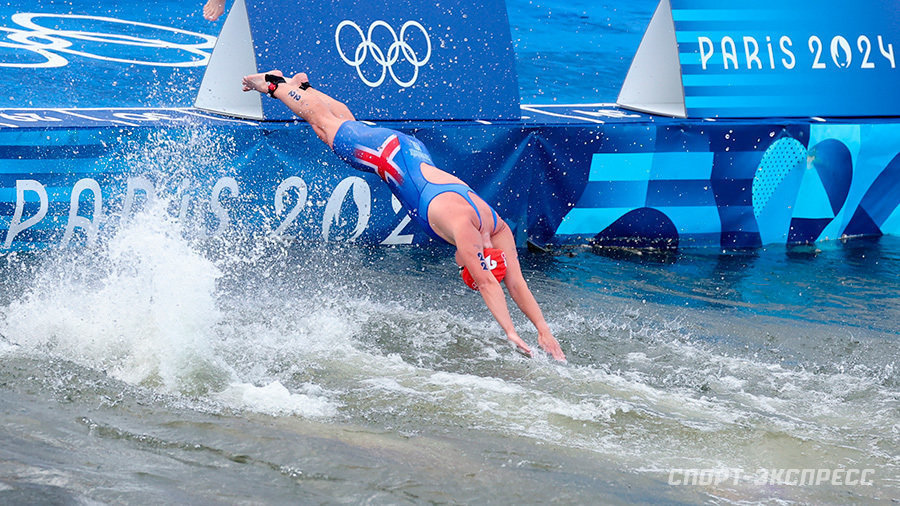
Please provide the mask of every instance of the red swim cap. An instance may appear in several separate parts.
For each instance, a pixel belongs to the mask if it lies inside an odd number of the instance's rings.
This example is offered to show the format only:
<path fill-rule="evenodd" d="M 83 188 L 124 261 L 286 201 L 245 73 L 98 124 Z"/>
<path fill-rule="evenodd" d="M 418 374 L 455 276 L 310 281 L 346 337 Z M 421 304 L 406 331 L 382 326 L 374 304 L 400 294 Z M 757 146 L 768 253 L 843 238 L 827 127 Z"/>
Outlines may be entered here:
<path fill-rule="evenodd" d="M 479 257 L 483 270 L 489 270 L 494 276 L 500 283 L 505 277 L 507 269 L 505 254 L 502 250 L 495 248 L 486 248 L 483 253 L 479 253 Z M 467 286 L 474 290 L 478 290 L 477 285 L 467 268 L 463 267 L 461 270 L 461 275 L 464 282 Z"/>

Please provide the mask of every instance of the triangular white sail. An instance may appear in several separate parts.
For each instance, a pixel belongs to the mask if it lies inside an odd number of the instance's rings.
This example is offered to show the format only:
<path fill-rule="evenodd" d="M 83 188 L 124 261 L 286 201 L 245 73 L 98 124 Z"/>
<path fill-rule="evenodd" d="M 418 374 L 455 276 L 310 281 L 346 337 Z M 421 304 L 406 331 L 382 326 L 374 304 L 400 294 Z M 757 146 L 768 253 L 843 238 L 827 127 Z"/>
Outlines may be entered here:
<path fill-rule="evenodd" d="M 619 106 L 643 112 L 678 117 L 686 117 L 686 112 L 679 57 L 675 28 L 669 0 L 661 0 L 644 35 L 619 94 L 617 102 Z"/>
<path fill-rule="evenodd" d="M 259 120 L 264 120 L 261 97 L 260 93 L 246 93 L 241 91 L 241 77 L 257 72 L 256 60 L 248 16 L 244 0 L 235 0 L 222 29 L 203 78 L 195 103 L 195 107 L 202 110 L 233 116 Z"/>

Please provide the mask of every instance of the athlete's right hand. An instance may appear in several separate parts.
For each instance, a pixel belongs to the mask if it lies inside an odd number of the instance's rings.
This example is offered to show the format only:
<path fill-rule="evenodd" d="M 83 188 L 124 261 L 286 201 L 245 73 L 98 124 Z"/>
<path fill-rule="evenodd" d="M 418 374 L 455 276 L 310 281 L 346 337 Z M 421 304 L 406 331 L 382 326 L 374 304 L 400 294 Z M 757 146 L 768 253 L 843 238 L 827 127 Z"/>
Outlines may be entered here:
<path fill-rule="evenodd" d="M 542 349 L 551 355 L 555 359 L 558 361 L 565 362 L 566 358 L 557 340 L 549 332 L 543 333 L 539 333 L 538 342 Z"/>

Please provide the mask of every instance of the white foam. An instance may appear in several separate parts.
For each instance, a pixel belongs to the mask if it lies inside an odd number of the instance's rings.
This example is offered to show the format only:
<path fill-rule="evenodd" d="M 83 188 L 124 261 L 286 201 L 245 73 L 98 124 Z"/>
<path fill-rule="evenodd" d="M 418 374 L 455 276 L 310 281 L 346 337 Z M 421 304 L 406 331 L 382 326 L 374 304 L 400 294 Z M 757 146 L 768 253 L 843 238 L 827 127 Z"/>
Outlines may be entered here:
<path fill-rule="evenodd" d="M 16 346 L 6 342 L 0 336 L 0 357 L 15 350 Z"/>
<path fill-rule="evenodd" d="M 518 395 L 523 393 L 523 388 L 517 385 L 511 384 L 499 378 L 483 377 L 466 374 L 453 373 L 449 372 L 434 372 L 427 383 L 434 385 L 438 385 L 455 390 L 469 390 L 487 392 L 491 392 L 497 394 Z"/>
<path fill-rule="evenodd" d="M 643 364 L 650 364 L 651 362 L 646 353 L 640 352 L 632 352 L 627 354 L 625 358 L 630 362 L 638 363 Z"/>
<path fill-rule="evenodd" d="M 264 386 L 259 387 L 246 383 L 237 383 L 229 385 L 225 390 L 215 395 L 216 398 L 230 406 L 249 410 L 254 412 L 276 416 L 293 415 L 315 418 L 324 418 L 336 416 L 339 405 L 331 401 L 324 396 L 310 393 L 292 393 L 277 380 Z M 308 390 L 315 392 L 323 391 L 314 385 L 305 385 Z"/>
<path fill-rule="evenodd" d="M 577 403 L 567 402 L 557 398 L 547 398 L 541 404 L 541 408 L 551 413 L 570 418 L 571 420 L 592 422 L 609 421 L 617 413 L 627 413 L 631 411 L 631 405 L 614 399 L 605 398 L 601 398 L 590 401 L 584 400 Z"/>
<path fill-rule="evenodd" d="M 103 250 L 79 253 L 59 253 L 42 266 L 25 295 L 5 309 L 2 332 L 25 349 L 45 351 L 89 367 L 105 370 L 113 377 L 135 384 L 158 384 L 168 391 L 203 390 L 230 374 L 213 356 L 209 342 L 220 316 L 216 307 L 215 284 L 221 274 L 214 264 L 193 250 L 165 211 L 164 203 L 160 203 L 122 228 Z M 210 385 L 191 384 L 196 377 L 213 378 Z M 97 258 L 85 259 L 76 255 L 97 253 Z"/>
<path fill-rule="evenodd" d="M 425 392 L 404 386 L 399 383 L 397 379 L 386 377 L 377 377 L 375 378 L 365 379 L 360 383 L 385 391 L 399 393 L 409 396 L 415 396 L 426 395 Z"/>

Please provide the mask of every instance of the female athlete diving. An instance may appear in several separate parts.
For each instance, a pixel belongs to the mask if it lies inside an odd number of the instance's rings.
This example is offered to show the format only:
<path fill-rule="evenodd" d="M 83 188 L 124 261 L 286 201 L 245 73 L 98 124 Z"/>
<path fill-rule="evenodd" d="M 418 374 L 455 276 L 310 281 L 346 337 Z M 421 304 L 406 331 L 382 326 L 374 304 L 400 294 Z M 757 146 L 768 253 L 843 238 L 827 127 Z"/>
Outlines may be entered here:
<path fill-rule="evenodd" d="M 500 283 L 493 272 L 495 265 L 505 257 L 506 273 L 502 280 L 514 301 L 535 326 L 538 332 L 538 344 L 556 360 L 565 361 L 565 355 L 551 332 L 533 295 L 527 285 L 518 262 L 514 238 L 508 226 L 493 208 L 460 179 L 436 167 L 424 145 L 413 137 L 394 130 L 372 127 L 357 121 L 345 104 L 311 87 L 306 74 L 300 73 L 286 80 L 280 71 L 274 70 L 270 72 L 244 76 L 242 90 L 263 92 L 283 102 L 297 115 L 310 124 L 317 135 L 343 160 L 358 170 L 376 173 L 389 187 L 414 220 L 431 236 L 455 246 L 457 264 L 464 267 L 471 278 L 469 285 L 476 285 L 488 308 L 511 342 L 530 357 L 533 352 L 515 330 Z M 492 247 L 503 251 L 500 257 L 494 252 L 491 259 Z"/>

